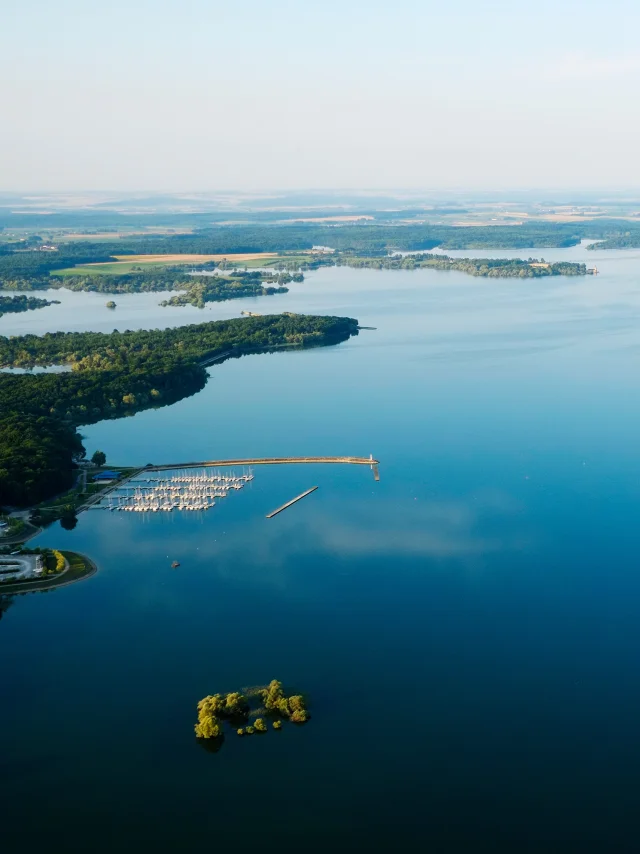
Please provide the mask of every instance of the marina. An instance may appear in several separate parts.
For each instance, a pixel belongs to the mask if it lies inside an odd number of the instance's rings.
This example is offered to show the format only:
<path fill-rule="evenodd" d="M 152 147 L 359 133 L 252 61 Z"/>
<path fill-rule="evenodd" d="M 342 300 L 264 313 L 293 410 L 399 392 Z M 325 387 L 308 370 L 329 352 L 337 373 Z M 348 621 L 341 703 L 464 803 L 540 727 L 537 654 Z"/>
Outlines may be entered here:
<path fill-rule="evenodd" d="M 180 496 L 171 496 L 178 499 L 177 505 L 171 501 L 164 501 L 170 496 L 162 495 L 162 489 L 182 484 L 197 492 L 198 487 L 218 485 L 225 494 L 231 489 L 239 489 L 246 483 L 253 479 L 252 466 L 258 465 L 313 464 L 333 464 L 366 465 L 373 471 L 375 482 L 380 481 L 379 462 L 371 453 L 369 457 L 341 456 L 329 457 L 314 456 L 302 457 L 274 457 L 202 461 L 155 465 L 149 464 L 143 468 L 137 469 L 130 475 L 107 487 L 103 492 L 91 496 L 77 508 L 77 513 L 91 508 L 100 509 L 127 510 L 138 507 L 142 509 L 152 504 L 151 510 L 186 509 L 208 509 L 208 507 L 180 507 Z M 140 496 L 136 501 L 127 503 L 121 500 L 125 491 L 134 488 L 149 489 L 148 484 L 155 484 L 157 488 L 156 501 L 147 502 Z M 216 469 L 243 465 L 242 476 L 220 474 Z M 215 499 L 224 495 L 190 495 L 187 489 L 182 499 L 191 497 Z M 169 477 L 155 476 L 155 472 L 180 472 Z M 194 474 L 194 469 L 201 470 Z"/>
<path fill-rule="evenodd" d="M 196 474 L 181 471 L 169 477 L 148 476 L 132 479 L 112 491 L 101 501 L 92 506 L 96 509 L 102 509 L 110 511 L 146 513 L 150 512 L 193 511 L 202 511 L 210 509 L 215 506 L 216 500 L 226 498 L 232 490 L 237 491 L 253 480 L 253 473 L 249 470 L 240 475 L 234 474 L 206 473 L 204 469 Z"/>

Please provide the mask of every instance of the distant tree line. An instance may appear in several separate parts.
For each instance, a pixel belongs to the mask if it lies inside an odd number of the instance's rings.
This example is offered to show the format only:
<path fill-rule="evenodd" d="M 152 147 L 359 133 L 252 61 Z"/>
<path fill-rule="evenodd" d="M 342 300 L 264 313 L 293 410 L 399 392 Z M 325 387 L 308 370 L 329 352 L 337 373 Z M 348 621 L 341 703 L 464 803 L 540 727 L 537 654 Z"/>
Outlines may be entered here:
<path fill-rule="evenodd" d="M 384 225 L 375 223 L 361 224 L 294 224 L 239 226 L 218 226 L 188 234 L 123 238 L 115 244 L 108 243 L 94 244 L 91 251 L 116 254 L 152 254 L 167 253 L 229 254 L 255 252 L 302 251 L 317 245 L 328 246 L 337 250 L 364 253 L 397 251 L 427 251 L 437 246 L 443 249 L 491 249 L 562 248 L 576 245 L 583 239 L 603 239 L 631 232 L 640 235 L 640 226 L 621 220 L 589 220 L 581 223 L 528 223 L 517 226 L 460 226 L 421 224 Z M 84 244 L 85 251 L 92 244 Z"/>
<path fill-rule="evenodd" d="M 114 237 L 113 241 L 61 243 L 58 252 L 23 252 L 25 244 L 12 244 L 21 250 L 0 255 L 0 281 L 26 271 L 25 259 L 33 255 L 28 272 L 33 275 L 82 263 L 112 260 L 115 255 L 140 254 L 228 254 L 262 252 L 299 251 L 318 245 L 329 246 L 337 250 L 364 253 L 398 251 L 427 251 L 437 246 L 443 249 L 561 248 L 578 244 L 581 239 L 608 241 L 640 241 L 640 223 L 605 218 L 566 223 L 528 222 L 521 225 L 459 226 L 436 224 L 396 224 L 375 222 L 342 224 L 328 223 L 280 223 L 244 225 L 215 225 L 184 234 L 137 235 Z M 191 219 L 196 226 L 207 219 Z M 46 223 L 53 225 L 53 216 Z M 216 218 L 209 215 L 209 223 Z"/>
<path fill-rule="evenodd" d="M 103 242 L 61 242 L 56 252 L 45 252 L 20 244 L 3 244 L 0 256 L 0 290 L 36 290 L 54 286 L 113 293 L 138 291 L 181 290 L 187 277 L 186 266 L 137 272 L 120 276 L 82 274 L 57 281 L 56 271 L 90 263 L 113 262 L 116 256 L 139 254 L 206 254 L 225 255 L 266 252 L 302 252 L 318 245 L 331 247 L 342 256 L 384 257 L 395 252 L 428 252 L 436 247 L 443 249 L 515 249 L 568 247 L 576 245 L 583 239 L 599 241 L 589 247 L 597 249 L 640 246 L 640 223 L 611 219 L 597 219 L 576 223 L 533 222 L 517 226 L 459 226 L 424 224 L 303 224 L 297 223 L 231 226 L 216 225 L 187 234 L 134 235 Z M 220 289 L 209 288 L 208 295 L 211 299 L 230 298 L 233 294 L 222 296 Z"/>
<path fill-rule="evenodd" d="M 114 257 L 97 244 L 86 245 L 69 243 L 63 245 L 58 252 L 45 252 L 34 250 L 15 250 L 7 254 L 0 255 L 0 287 L 5 288 L 4 281 L 19 278 L 31 279 L 40 276 L 47 276 L 51 271 L 58 270 L 82 264 L 115 261 Z"/>

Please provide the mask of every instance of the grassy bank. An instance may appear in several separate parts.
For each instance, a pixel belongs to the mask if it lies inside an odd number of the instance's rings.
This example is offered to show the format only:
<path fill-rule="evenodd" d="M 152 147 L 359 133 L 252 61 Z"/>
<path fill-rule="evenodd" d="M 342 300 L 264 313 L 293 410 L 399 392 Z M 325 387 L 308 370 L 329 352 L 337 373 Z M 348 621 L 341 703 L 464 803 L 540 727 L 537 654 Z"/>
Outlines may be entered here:
<path fill-rule="evenodd" d="M 81 474 L 79 481 L 69 490 L 48 500 L 35 505 L 32 510 L 32 519 L 40 525 L 47 525 L 65 516 L 70 517 L 75 515 L 86 502 L 100 494 L 114 487 L 113 483 L 90 482 L 91 477 L 101 471 L 101 468 L 87 470 L 87 483 L 85 488 L 83 476 Z M 123 468 L 108 466 L 111 470 L 116 471 L 121 475 L 120 479 L 126 478 L 134 472 L 137 468 Z"/>
<path fill-rule="evenodd" d="M 71 584 L 89 577 L 97 572 L 97 566 L 90 558 L 79 553 L 65 550 L 61 552 L 69 563 L 69 568 L 57 576 L 30 581 L 24 581 L 13 584 L 9 583 L 1 583 L 0 588 L 1 594 L 14 594 L 37 591 L 44 591 Z"/>

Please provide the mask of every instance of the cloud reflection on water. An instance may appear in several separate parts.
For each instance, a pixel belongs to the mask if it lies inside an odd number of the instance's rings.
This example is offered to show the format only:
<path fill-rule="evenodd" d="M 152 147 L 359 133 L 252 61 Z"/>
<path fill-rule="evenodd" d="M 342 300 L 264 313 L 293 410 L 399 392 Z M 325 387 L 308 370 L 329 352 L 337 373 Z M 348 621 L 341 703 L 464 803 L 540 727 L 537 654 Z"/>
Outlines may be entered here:
<path fill-rule="evenodd" d="M 177 517 L 153 528 L 154 536 L 143 520 L 132 515 L 101 516 L 105 524 L 96 525 L 94 543 L 99 553 L 136 556 L 126 562 L 126 594 L 148 604 L 169 597 L 174 586 L 172 579 L 164 591 L 149 576 L 149 565 L 157 565 L 165 584 L 167 565 L 175 558 L 182 564 L 173 577 L 178 578 L 183 574 L 198 578 L 212 574 L 225 581 L 284 590 L 296 585 L 299 575 L 320 565 L 328 578 L 334 572 L 356 574 L 362 571 L 359 561 L 374 559 L 391 562 L 401 559 L 410 567 L 413 559 L 421 572 L 433 566 L 462 565 L 468 568 L 486 567 L 485 559 L 497 554 L 522 549 L 530 538 L 519 517 L 522 508 L 511 496 L 499 490 L 486 490 L 458 499 L 443 501 L 407 500 L 406 496 L 379 504 L 366 500 L 352 500 L 341 511 L 324 508 L 303 517 L 293 509 L 272 520 L 236 518 L 222 531 L 211 526 L 215 516 L 205 516 L 199 525 L 194 519 L 183 520 Z M 143 584 L 136 584 L 136 573 Z"/>

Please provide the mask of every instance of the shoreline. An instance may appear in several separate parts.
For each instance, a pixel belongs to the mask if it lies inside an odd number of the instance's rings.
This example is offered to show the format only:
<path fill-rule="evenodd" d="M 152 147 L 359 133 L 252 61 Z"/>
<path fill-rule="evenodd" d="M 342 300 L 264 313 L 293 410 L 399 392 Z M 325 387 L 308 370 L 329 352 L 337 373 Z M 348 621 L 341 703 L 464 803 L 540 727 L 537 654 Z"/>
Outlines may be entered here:
<path fill-rule="evenodd" d="M 91 577 L 98 572 L 98 566 L 94 561 L 82 553 L 64 550 L 62 553 L 67 561 L 67 568 L 61 573 L 51 578 L 40 579 L 36 581 L 24 581 L 13 584 L 5 583 L 0 584 L 0 594 L 14 595 L 31 592 L 41 592 L 74 584 Z M 71 555 L 79 557 L 84 563 L 84 571 L 75 570 L 69 559 Z M 77 572 L 76 577 L 70 578 L 69 573 Z"/>

